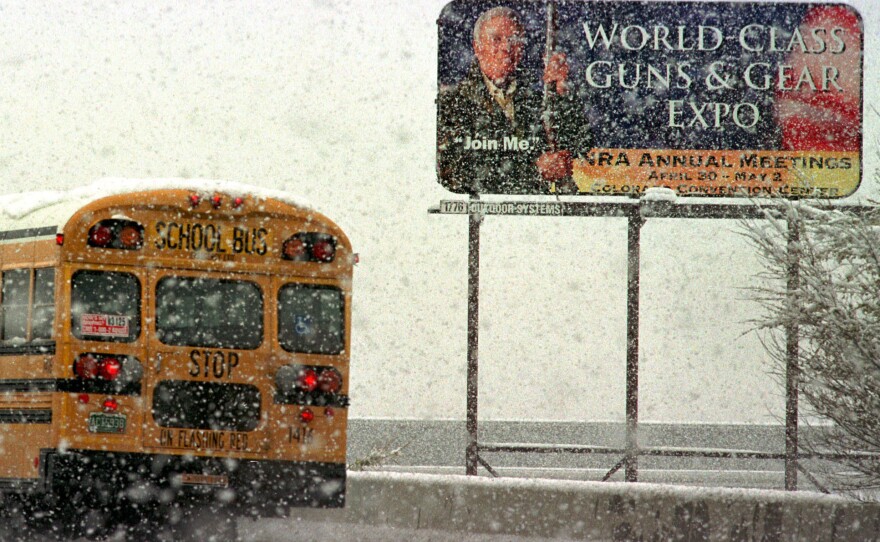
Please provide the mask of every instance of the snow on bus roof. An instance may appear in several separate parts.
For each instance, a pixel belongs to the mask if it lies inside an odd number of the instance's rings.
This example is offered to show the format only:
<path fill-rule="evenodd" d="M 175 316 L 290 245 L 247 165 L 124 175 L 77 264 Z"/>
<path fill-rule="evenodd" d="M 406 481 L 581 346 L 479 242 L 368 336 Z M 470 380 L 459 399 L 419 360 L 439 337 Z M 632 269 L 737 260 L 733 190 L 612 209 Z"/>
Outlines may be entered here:
<path fill-rule="evenodd" d="M 148 179 L 104 178 L 87 185 L 64 191 L 40 191 L 3 195 L 0 199 L 0 231 L 46 226 L 63 226 L 76 211 L 87 203 L 106 196 L 159 189 L 179 189 L 190 190 L 202 193 L 221 192 L 234 197 L 248 195 L 264 198 L 273 198 L 297 206 L 315 210 L 314 206 L 300 198 L 296 198 L 286 192 L 228 181 L 203 179 L 164 178 Z"/>

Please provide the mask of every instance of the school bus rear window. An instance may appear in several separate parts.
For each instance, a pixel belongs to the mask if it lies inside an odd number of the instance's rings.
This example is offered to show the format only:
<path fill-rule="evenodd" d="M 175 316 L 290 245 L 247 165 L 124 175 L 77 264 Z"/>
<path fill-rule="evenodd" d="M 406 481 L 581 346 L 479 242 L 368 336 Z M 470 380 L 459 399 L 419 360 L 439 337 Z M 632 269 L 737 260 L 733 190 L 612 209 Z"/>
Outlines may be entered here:
<path fill-rule="evenodd" d="M 157 424 L 163 427 L 173 427 L 217 430 L 252 431 L 259 425 L 261 409 L 261 396 L 258 388 L 252 385 L 193 381 L 162 381 L 156 386 L 153 398 L 153 415 Z"/>
<path fill-rule="evenodd" d="M 340 354 L 344 348 L 344 295 L 338 288 L 313 286 L 298 284 L 287 284 L 280 289 L 278 297 L 278 310 L 279 342 L 284 349 L 292 352 L 326 354 Z"/>
<path fill-rule="evenodd" d="M 133 342 L 140 334 L 140 305 L 141 289 L 139 280 L 135 275 L 127 273 L 83 270 L 74 273 L 72 277 L 71 319 L 72 334 L 79 339 L 118 342 Z"/>
<path fill-rule="evenodd" d="M 260 288 L 253 282 L 186 277 L 165 277 L 158 282 L 156 290 L 156 318 L 157 334 L 160 341 L 168 345 L 224 348 L 257 349 L 263 341 L 263 300 Z"/>

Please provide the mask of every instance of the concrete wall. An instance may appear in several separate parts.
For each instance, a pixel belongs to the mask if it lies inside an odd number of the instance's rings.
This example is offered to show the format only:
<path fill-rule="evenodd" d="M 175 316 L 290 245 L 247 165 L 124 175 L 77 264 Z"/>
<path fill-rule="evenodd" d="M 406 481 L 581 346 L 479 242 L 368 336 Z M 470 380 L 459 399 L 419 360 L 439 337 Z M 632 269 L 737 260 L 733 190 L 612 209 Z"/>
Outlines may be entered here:
<path fill-rule="evenodd" d="M 656 542 L 671 540 L 692 541 L 772 542 L 779 541 L 867 541 L 880 539 L 880 505 L 861 503 L 839 497 L 816 494 L 761 490 L 711 489 L 641 484 L 560 481 L 366 472 L 351 472 L 349 478 L 346 510 L 296 510 L 294 516 L 309 520 L 346 522 L 407 528 L 584 540 Z"/>

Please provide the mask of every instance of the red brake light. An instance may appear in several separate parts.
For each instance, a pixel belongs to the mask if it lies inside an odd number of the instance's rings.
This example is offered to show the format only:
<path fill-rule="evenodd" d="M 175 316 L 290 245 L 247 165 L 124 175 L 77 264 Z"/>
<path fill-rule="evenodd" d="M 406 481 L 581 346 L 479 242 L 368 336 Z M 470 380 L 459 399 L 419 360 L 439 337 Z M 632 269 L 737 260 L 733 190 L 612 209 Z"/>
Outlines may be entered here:
<path fill-rule="evenodd" d="M 300 420 L 304 423 L 309 423 L 314 420 L 314 412 L 310 409 L 306 408 L 300 411 Z"/>
<path fill-rule="evenodd" d="M 142 232 L 139 228 L 131 225 L 126 225 L 121 228 L 119 235 L 119 240 L 123 247 L 128 248 L 137 248 L 143 243 Z"/>
<path fill-rule="evenodd" d="M 303 240 L 299 238 L 295 237 L 289 239 L 284 243 L 282 251 L 285 259 L 297 261 L 303 261 L 307 260 L 307 249 Z"/>
<path fill-rule="evenodd" d="M 98 369 L 98 374 L 102 379 L 110 381 L 116 379 L 121 369 L 121 363 L 115 358 L 104 358 L 99 362 Z"/>
<path fill-rule="evenodd" d="M 87 354 L 79 357 L 74 364 L 74 369 L 75 373 L 79 378 L 88 379 L 92 379 L 97 377 L 99 364 L 98 360 L 93 356 Z"/>
<path fill-rule="evenodd" d="M 328 240 L 318 240 L 312 246 L 312 254 L 315 260 L 322 262 L 329 262 L 333 260 L 335 256 L 335 247 L 333 243 Z"/>
<path fill-rule="evenodd" d="M 340 390 L 342 382 L 342 378 L 339 372 L 333 368 L 323 369 L 318 377 L 317 387 L 324 393 L 336 393 Z"/>
<path fill-rule="evenodd" d="M 90 246 L 102 247 L 106 247 L 109 245 L 113 238 L 112 230 L 108 227 L 99 223 L 90 229 L 88 238 Z"/>
<path fill-rule="evenodd" d="M 116 399 L 112 397 L 106 397 L 102 403 L 102 409 L 106 412 L 114 412 L 118 410 L 118 403 Z"/>
<path fill-rule="evenodd" d="M 318 384 L 318 376 L 315 370 L 310 368 L 305 368 L 300 373 L 297 380 L 297 386 L 302 390 L 310 392 L 315 390 Z"/>
<path fill-rule="evenodd" d="M 99 379 L 108 381 L 112 381 L 117 379 L 122 371 L 122 363 L 119 359 L 109 356 L 90 354 L 83 354 L 78 357 L 74 364 L 74 372 L 79 378 L 91 380 L 92 379 Z"/>

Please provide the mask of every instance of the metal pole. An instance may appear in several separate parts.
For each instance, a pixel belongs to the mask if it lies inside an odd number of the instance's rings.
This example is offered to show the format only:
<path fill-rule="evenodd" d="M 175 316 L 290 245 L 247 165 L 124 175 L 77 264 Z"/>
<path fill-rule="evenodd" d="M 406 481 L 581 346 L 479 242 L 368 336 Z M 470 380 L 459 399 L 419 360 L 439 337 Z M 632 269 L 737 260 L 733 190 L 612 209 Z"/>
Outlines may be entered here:
<path fill-rule="evenodd" d="M 785 438 L 785 489 L 791 491 L 797 490 L 798 467 L 798 407 L 799 367 L 798 359 L 799 355 L 799 329 L 797 323 L 790 323 L 786 329 L 786 348 L 787 352 L 786 369 L 786 415 Z M 799 287 L 799 248 L 800 238 L 799 221 L 795 210 L 791 209 L 788 214 L 788 241 L 787 245 L 788 259 L 788 271 L 787 290 L 789 310 L 795 312 L 798 301 L 797 294 Z"/>
<path fill-rule="evenodd" d="M 467 386 L 466 427 L 468 435 L 468 440 L 465 459 L 466 475 L 476 475 L 478 463 L 478 376 L 479 302 L 479 257 L 480 225 L 483 217 L 478 213 L 469 213 L 469 248 L 468 271 L 468 328 L 467 337 L 468 341 L 467 352 Z M 472 196 L 471 201 L 477 201 L 479 196 Z"/>
<path fill-rule="evenodd" d="M 553 84 L 545 82 L 543 90 L 542 109 L 542 121 L 547 143 L 547 148 L 548 152 L 555 152 L 557 149 L 557 138 L 556 129 L 554 123 L 553 112 L 550 107 L 551 101 L 550 94 L 555 92 Z M 545 70 L 555 52 L 556 44 L 557 22 L 557 16 L 556 5 L 553 0 L 546 1 L 546 35 L 544 55 L 544 62 Z"/>
<path fill-rule="evenodd" d="M 638 482 L 638 385 L 639 327 L 639 293 L 640 271 L 640 230 L 645 220 L 640 216 L 629 216 L 628 221 L 628 273 L 627 296 L 627 343 L 626 376 L 626 435 L 625 480 L 629 482 Z"/>

